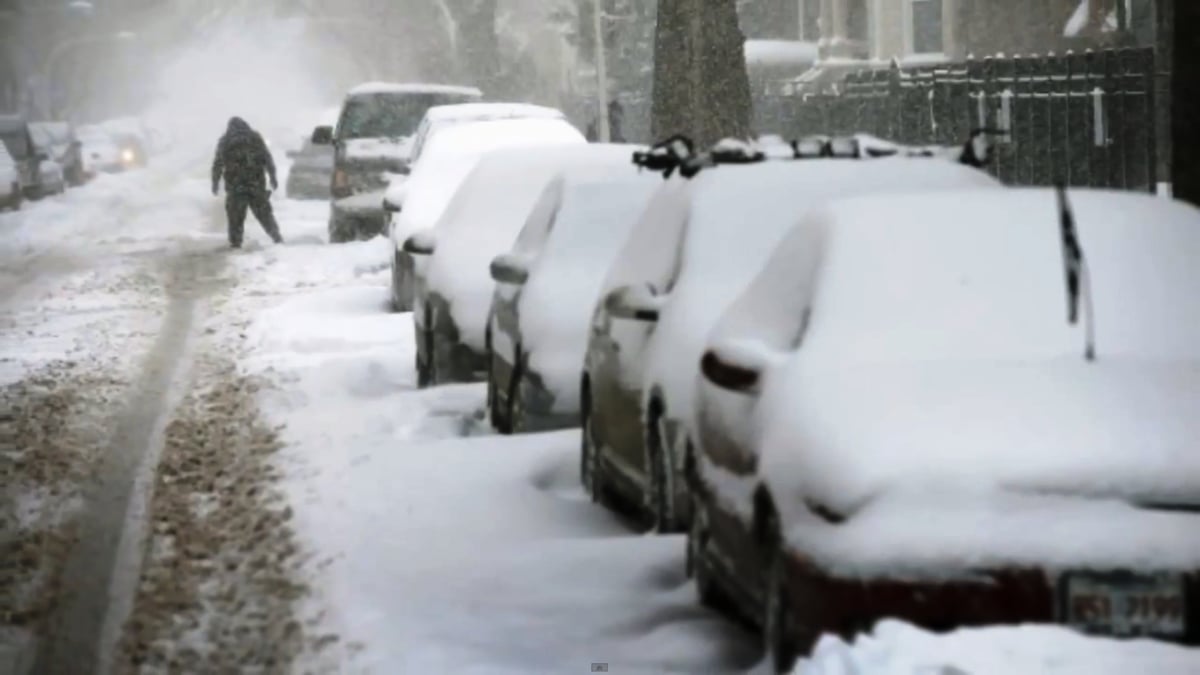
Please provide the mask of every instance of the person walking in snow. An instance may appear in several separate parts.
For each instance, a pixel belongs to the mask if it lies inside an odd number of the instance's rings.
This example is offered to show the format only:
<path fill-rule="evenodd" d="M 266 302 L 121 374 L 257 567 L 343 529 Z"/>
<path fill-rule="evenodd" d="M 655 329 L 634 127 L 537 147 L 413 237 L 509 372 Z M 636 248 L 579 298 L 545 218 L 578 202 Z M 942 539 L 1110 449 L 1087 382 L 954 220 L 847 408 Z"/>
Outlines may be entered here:
<path fill-rule="evenodd" d="M 282 237 L 271 206 L 265 178 L 269 177 L 271 190 L 278 190 L 276 170 L 272 157 L 261 135 L 255 131 L 240 117 L 232 117 L 229 122 L 226 132 L 219 141 L 212 169 L 212 189 L 214 196 L 218 194 L 220 182 L 223 176 L 225 183 L 229 241 L 232 248 L 241 248 L 247 209 L 251 210 L 262 227 L 275 243 L 282 243 Z"/>

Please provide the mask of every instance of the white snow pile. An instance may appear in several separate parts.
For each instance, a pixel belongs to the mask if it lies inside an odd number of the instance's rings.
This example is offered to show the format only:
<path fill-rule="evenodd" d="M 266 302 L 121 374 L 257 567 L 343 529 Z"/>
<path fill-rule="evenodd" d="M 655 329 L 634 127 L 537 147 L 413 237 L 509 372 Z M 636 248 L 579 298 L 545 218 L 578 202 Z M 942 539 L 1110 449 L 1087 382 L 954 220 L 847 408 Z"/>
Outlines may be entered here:
<path fill-rule="evenodd" d="M 297 533 L 313 562 L 307 569 L 316 592 L 307 613 L 320 617 L 318 630 L 341 637 L 321 655 L 336 664 L 296 664 L 305 672 L 446 673 L 566 672 L 607 662 L 612 672 L 743 670 L 758 658 L 755 640 L 697 604 L 683 573 L 683 547 L 679 537 L 647 538 L 636 534 L 583 496 L 577 481 L 578 439 L 572 432 L 502 439 L 489 436 L 482 414 L 486 393 L 481 385 L 415 390 L 413 327 L 409 316 L 386 313 L 388 268 L 363 268 L 370 259 L 387 260 L 375 241 L 336 247 L 295 245 L 250 250 L 236 258 L 242 270 L 237 307 L 260 308 L 247 334 L 247 352 L 241 355 L 243 369 L 267 376 L 274 385 L 259 392 L 267 414 L 284 428 L 280 460 Z M 284 233 L 322 232 L 320 209 L 280 208 Z"/>
<path fill-rule="evenodd" d="M 472 122 L 445 129 L 432 137 L 407 180 L 393 182 L 387 194 L 390 200 L 404 205 L 390 236 L 398 249 L 411 234 L 435 226 L 464 180 L 482 157 L 490 151 L 503 148 L 581 145 L 586 144 L 586 138 L 565 120 L 552 118 L 531 118 Z"/>
<path fill-rule="evenodd" d="M 428 266 L 426 285 L 429 292 L 439 294 L 449 301 L 451 314 L 464 344 L 482 353 L 485 346 L 485 330 L 494 288 L 489 266 L 493 259 L 511 248 L 545 186 L 560 172 L 577 167 L 630 165 L 634 146 L 618 145 L 581 144 L 558 147 L 516 148 L 494 151 L 483 158 L 464 182 L 437 227 L 437 247 Z"/>
<path fill-rule="evenodd" d="M 826 160 L 770 161 L 749 165 L 723 165 L 699 174 L 688 189 L 678 193 L 679 201 L 663 216 L 658 206 L 645 214 L 621 252 L 623 283 L 611 278 L 607 286 L 649 282 L 661 291 L 670 287 L 648 348 L 643 388 L 647 395 L 660 386 L 671 415 L 686 420 L 691 416 L 697 368 L 709 333 L 723 311 L 757 274 L 781 240 L 807 209 L 839 196 L 926 189 L 932 190 L 975 187 L 1001 187 L 985 173 L 943 160 L 890 158 L 875 160 Z M 643 263 L 639 270 L 628 269 L 633 259 Z"/>
<path fill-rule="evenodd" d="M 824 636 L 809 658 L 801 660 L 793 670 L 793 675 L 1130 675 L 1138 674 L 1171 675 L 1192 675 L 1200 671 L 1200 651 L 1148 640 L 1119 641 L 1088 637 L 1064 628 L 1044 626 L 998 627 L 959 630 L 948 634 L 934 634 L 901 622 L 881 621 L 870 635 L 861 635 L 850 644 L 834 636 Z"/>
<path fill-rule="evenodd" d="M 796 67 L 801 69 L 809 67 L 819 59 L 819 48 L 816 43 L 808 42 L 781 40 L 747 40 L 744 47 L 745 51 L 745 60 L 750 67 L 757 66 L 777 67 L 781 66 Z"/>
<path fill-rule="evenodd" d="M 762 429 L 760 472 L 778 498 L 791 543 L 827 568 L 842 574 L 956 573 L 988 566 L 1171 570 L 1200 568 L 1200 540 L 1193 536 L 1200 520 L 1193 511 L 1154 510 L 1156 503 L 1200 507 L 1200 416 L 1200 304 L 1192 291 L 1199 284 L 1200 212 L 1180 203 L 1129 193 L 1072 192 L 1080 239 L 1091 272 L 1098 354 L 1096 362 L 1084 361 L 1085 331 L 1066 322 L 1063 249 L 1054 194 L 1049 189 L 872 197 L 841 202 L 811 216 L 746 294 L 751 306 L 799 317 L 811 296 L 811 315 L 802 350 L 776 353 L 779 365 L 768 371 L 755 426 Z M 803 274 L 787 272 L 811 245 L 802 232 L 811 226 L 826 234 L 814 292 L 805 292 Z M 778 324 L 735 310 L 714 335 L 715 342 L 749 338 Z M 806 498 L 850 518 L 838 527 L 814 520 L 801 505 Z"/>
<path fill-rule="evenodd" d="M 662 184 L 663 179 L 655 173 L 642 172 L 630 162 L 623 165 L 567 172 L 546 190 L 558 199 L 558 207 L 547 224 L 550 231 L 528 232 L 530 226 L 544 224 L 532 220 L 524 231 L 517 247 L 521 253 L 536 257 L 520 295 L 518 311 L 523 350 L 529 354 L 529 364 L 553 395 L 556 411 L 569 412 L 579 410 L 579 374 L 585 358 L 591 316 L 609 266 L 654 190 Z"/>

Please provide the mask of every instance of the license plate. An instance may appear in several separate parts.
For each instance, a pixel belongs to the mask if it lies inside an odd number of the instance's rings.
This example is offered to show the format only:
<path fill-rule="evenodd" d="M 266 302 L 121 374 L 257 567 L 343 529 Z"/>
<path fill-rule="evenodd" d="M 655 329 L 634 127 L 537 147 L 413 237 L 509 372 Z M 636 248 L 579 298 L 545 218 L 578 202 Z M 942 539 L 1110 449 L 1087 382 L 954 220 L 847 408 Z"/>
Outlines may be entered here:
<path fill-rule="evenodd" d="M 1183 577 L 1179 575 L 1117 575 L 1071 574 L 1065 578 L 1065 622 L 1071 626 L 1089 633 L 1122 637 L 1152 636 L 1163 637 L 1182 637 L 1186 628 L 1185 588 Z"/>

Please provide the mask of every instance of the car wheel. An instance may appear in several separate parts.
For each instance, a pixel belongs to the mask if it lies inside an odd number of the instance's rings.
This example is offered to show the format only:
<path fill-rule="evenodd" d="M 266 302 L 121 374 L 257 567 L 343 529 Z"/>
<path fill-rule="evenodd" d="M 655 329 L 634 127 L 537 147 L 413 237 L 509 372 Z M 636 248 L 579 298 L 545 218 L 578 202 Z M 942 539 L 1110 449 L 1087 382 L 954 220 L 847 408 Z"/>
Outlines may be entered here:
<path fill-rule="evenodd" d="M 391 260 L 391 299 L 390 308 L 393 313 L 398 313 L 402 311 L 399 295 L 400 294 L 399 283 L 399 268 L 398 259 L 400 254 L 399 251 L 395 251 Z"/>
<path fill-rule="evenodd" d="M 604 488 L 597 456 L 591 410 L 591 399 L 589 391 L 585 385 L 582 398 L 581 415 L 581 483 L 593 502 L 599 502 Z"/>
<path fill-rule="evenodd" d="M 426 356 L 422 359 L 422 350 L 418 347 L 415 351 L 415 362 L 417 374 L 417 386 L 422 389 L 430 387 L 433 383 L 433 377 L 432 368 L 433 356 L 428 346 L 428 331 L 424 330 L 414 322 L 415 339 L 418 345 L 426 345 L 424 352 Z"/>
<path fill-rule="evenodd" d="M 516 354 L 515 363 L 512 367 L 512 375 L 509 382 L 509 417 L 506 423 L 509 429 L 509 434 L 521 434 L 526 424 L 526 410 L 524 410 L 524 398 L 521 394 L 521 379 L 524 375 L 524 370 L 521 365 L 521 345 L 517 345 L 514 351 Z"/>
<path fill-rule="evenodd" d="M 713 578 L 705 552 L 708 546 L 709 535 L 707 518 L 699 500 L 694 498 L 692 522 L 687 535 L 686 559 L 687 575 L 695 581 L 699 602 L 706 607 L 717 609 L 721 607 L 721 596 Z"/>
<path fill-rule="evenodd" d="M 795 637 L 795 618 L 786 586 L 785 557 L 783 546 L 778 546 L 772 558 L 764 610 L 763 630 L 766 651 L 774 673 L 787 673 L 791 672 L 800 653 L 800 646 Z"/>
<path fill-rule="evenodd" d="M 500 409 L 500 402 L 498 396 L 498 383 L 495 364 L 496 357 L 489 344 L 487 353 L 488 363 L 487 402 L 491 426 L 499 433 L 504 434 L 511 433 L 508 422 L 503 416 Z"/>
<path fill-rule="evenodd" d="M 670 488 L 670 459 L 663 442 L 666 437 L 664 425 L 664 416 L 660 413 L 656 412 L 651 415 L 646 427 L 646 442 L 649 489 L 647 510 L 650 517 L 652 529 L 657 533 L 666 534 L 678 531 L 673 505 L 672 492 Z"/>

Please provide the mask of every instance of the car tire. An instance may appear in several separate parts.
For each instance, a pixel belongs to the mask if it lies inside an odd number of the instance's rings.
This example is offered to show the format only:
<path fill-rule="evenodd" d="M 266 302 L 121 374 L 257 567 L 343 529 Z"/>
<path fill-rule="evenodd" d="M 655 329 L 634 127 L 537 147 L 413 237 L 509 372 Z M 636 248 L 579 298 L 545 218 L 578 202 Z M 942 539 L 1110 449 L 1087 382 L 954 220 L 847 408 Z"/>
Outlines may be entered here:
<path fill-rule="evenodd" d="M 515 361 L 509 384 L 506 426 L 508 435 L 522 433 L 525 426 L 525 415 L 524 402 L 521 392 L 521 383 L 524 369 L 522 365 L 521 347 L 519 343 L 514 347 Z"/>
<path fill-rule="evenodd" d="M 786 555 L 782 546 L 778 546 L 772 557 L 764 606 L 763 631 L 765 650 L 773 673 L 791 673 L 800 654 L 801 646 L 795 638 L 795 617 L 787 590 L 785 569 Z"/>
<path fill-rule="evenodd" d="M 500 402 L 497 394 L 498 390 L 498 384 L 495 372 L 495 355 L 490 346 L 490 340 L 487 352 L 488 358 L 487 402 L 490 422 L 494 430 L 501 434 L 508 434 L 512 432 L 500 409 Z"/>
<path fill-rule="evenodd" d="M 586 492 L 594 503 L 601 502 L 604 485 L 599 461 L 597 456 L 592 418 L 590 390 L 585 383 L 582 394 L 581 418 L 581 482 Z"/>
<path fill-rule="evenodd" d="M 399 296 L 399 277 L 398 279 L 399 268 L 398 261 L 400 253 L 397 249 L 393 254 L 391 261 L 391 294 L 390 309 L 392 313 L 399 313 L 402 311 Z"/>
<path fill-rule="evenodd" d="M 698 499 L 694 497 L 692 521 L 687 534 L 686 549 L 686 568 L 687 576 L 695 581 L 697 597 L 701 605 L 713 609 L 723 609 L 722 596 L 715 580 L 705 554 L 709 535 L 707 517 Z"/>
<path fill-rule="evenodd" d="M 432 352 L 432 332 L 424 329 L 414 323 L 415 339 L 426 347 L 424 351 L 427 356 L 423 360 L 421 356 L 422 350 L 418 348 L 415 352 L 415 359 L 417 374 L 417 386 L 421 389 L 430 388 L 434 383 L 434 356 Z"/>
<path fill-rule="evenodd" d="M 647 454 L 646 460 L 648 469 L 649 489 L 646 508 L 652 530 L 659 534 L 671 534 L 679 531 L 678 523 L 673 512 L 673 494 L 669 487 L 671 466 L 670 459 L 663 442 L 665 436 L 663 426 L 664 415 L 658 411 L 659 406 L 651 406 L 654 411 L 648 416 L 645 445 Z"/>

